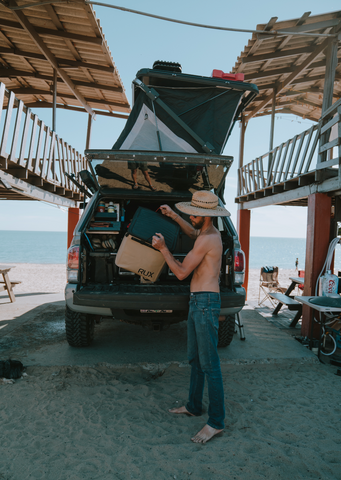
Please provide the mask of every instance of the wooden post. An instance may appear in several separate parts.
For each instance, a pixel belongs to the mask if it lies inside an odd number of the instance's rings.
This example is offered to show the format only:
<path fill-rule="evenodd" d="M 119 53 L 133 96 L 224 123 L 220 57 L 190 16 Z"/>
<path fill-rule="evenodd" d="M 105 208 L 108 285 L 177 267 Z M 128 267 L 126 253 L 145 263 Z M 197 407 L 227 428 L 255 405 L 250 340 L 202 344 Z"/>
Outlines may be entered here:
<path fill-rule="evenodd" d="M 304 296 L 315 296 L 315 292 L 316 282 L 324 264 L 327 254 L 330 241 L 331 205 L 331 197 L 325 194 L 319 193 L 308 195 L 308 209 L 307 232 L 306 247 L 305 270 Z M 301 332 L 302 336 L 311 337 L 313 317 L 313 310 L 309 307 L 303 304 L 302 323 Z M 313 330 L 313 338 L 319 338 L 319 327 L 317 322 Z"/>
<path fill-rule="evenodd" d="M 74 230 L 78 222 L 81 215 L 80 208 L 70 207 L 68 209 L 68 221 L 67 242 L 67 248 L 69 248 L 73 237 Z"/>
<path fill-rule="evenodd" d="M 90 149 L 91 136 L 92 124 L 92 116 L 90 115 L 89 114 L 88 119 L 87 133 L 86 144 L 86 150 L 89 149 Z"/>
<path fill-rule="evenodd" d="M 274 135 L 275 119 L 276 99 L 276 90 L 274 87 L 273 92 L 272 104 L 271 121 L 270 133 L 269 146 L 269 152 L 273 150 L 274 140 Z M 268 163 L 268 172 L 270 172 L 271 168 L 273 154 L 269 153 Z"/>
<path fill-rule="evenodd" d="M 245 275 L 243 287 L 245 288 L 246 292 L 246 300 L 247 298 L 248 283 L 249 273 L 249 256 L 250 234 L 250 227 L 251 211 L 249 210 L 239 208 L 237 212 L 237 229 L 242 250 L 244 251 L 245 257 Z"/>
<path fill-rule="evenodd" d="M 322 115 L 332 105 L 333 101 L 333 95 L 335 76 L 335 71 L 338 64 L 337 54 L 338 50 L 338 43 L 337 39 L 333 39 L 330 43 L 326 50 L 326 65 L 324 87 L 323 96 L 322 111 Z M 321 135 L 319 145 L 320 147 L 328 142 L 330 131 L 330 130 Z M 324 152 L 318 155 L 318 162 L 326 161 L 327 157 L 327 152 Z"/>
<path fill-rule="evenodd" d="M 52 119 L 52 129 L 55 133 L 56 131 L 56 110 L 57 90 L 57 72 L 54 68 L 53 73 L 53 100 Z"/>
<path fill-rule="evenodd" d="M 245 256 L 245 274 L 243 287 L 245 288 L 246 292 L 246 299 L 247 297 L 248 282 L 249 272 L 249 254 L 250 232 L 250 210 L 246 210 L 242 209 L 242 205 L 238 203 L 237 220 L 237 230 L 241 247 L 244 252 Z M 239 168 L 243 167 L 244 155 L 244 149 L 245 133 L 247 125 L 244 115 L 242 115 L 241 122 L 241 126 L 239 152 Z M 241 184 L 239 189 L 240 191 Z"/>
<path fill-rule="evenodd" d="M 239 153 L 239 161 L 238 168 L 240 168 L 243 166 L 244 160 L 244 149 L 245 133 L 247 125 L 246 120 L 245 122 L 245 117 L 246 116 L 242 115 L 240 125 L 241 130 L 240 133 Z"/>

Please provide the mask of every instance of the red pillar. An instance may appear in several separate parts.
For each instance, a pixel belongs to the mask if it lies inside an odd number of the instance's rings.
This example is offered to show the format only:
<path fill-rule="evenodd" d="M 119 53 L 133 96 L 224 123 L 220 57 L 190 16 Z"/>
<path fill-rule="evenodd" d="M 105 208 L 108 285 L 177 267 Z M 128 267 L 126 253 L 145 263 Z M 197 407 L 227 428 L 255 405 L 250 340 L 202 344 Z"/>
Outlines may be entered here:
<path fill-rule="evenodd" d="M 68 220 L 67 241 L 67 248 L 69 248 L 73 237 L 73 233 L 81 215 L 80 214 L 80 210 L 79 208 L 69 207 L 68 210 Z"/>
<path fill-rule="evenodd" d="M 242 250 L 244 251 L 245 255 L 245 277 L 243 286 L 246 291 L 246 299 L 247 297 L 247 293 L 249 273 L 249 256 L 250 234 L 250 210 L 238 209 L 237 214 L 237 229 Z"/>
<path fill-rule="evenodd" d="M 307 232 L 306 247 L 305 270 L 304 296 L 315 296 L 315 288 L 317 279 L 325 261 L 330 241 L 331 205 L 331 197 L 325 194 L 318 193 L 308 196 L 308 209 Z M 313 319 L 313 310 L 307 306 L 303 305 L 302 323 L 301 332 L 302 336 L 311 337 L 311 330 Z M 319 328 L 317 324 L 314 328 L 314 337 L 318 339 L 319 333 Z"/>

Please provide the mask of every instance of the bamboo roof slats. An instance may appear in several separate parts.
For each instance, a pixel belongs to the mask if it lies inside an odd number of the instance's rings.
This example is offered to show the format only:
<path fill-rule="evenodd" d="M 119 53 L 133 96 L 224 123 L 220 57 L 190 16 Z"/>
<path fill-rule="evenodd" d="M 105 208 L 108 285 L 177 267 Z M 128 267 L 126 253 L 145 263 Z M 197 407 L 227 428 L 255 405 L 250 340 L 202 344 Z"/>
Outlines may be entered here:
<path fill-rule="evenodd" d="M 332 93 L 334 103 L 341 97 L 341 11 L 312 16 L 307 11 L 299 18 L 279 22 L 275 16 L 266 24 L 257 25 L 257 30 L 271 33 L 270 34 L 254 33 L 237 60 L 233 69 L 232 73 L 244 73 L 245 80 L 258 86 L 260 94 L 247 108 L 245 112 L 245 120 L 249 121 L 252 117 L 271 114 L 273 90 L 276 89 L 276 106 L 275 113 L 291 113 L 314 121 L 318 121 L 322 113 L 324 86 L 328 53 L 328 49 L 332 42 L 337 42 L 337 66 L 335 72 L 334 89 Z M 335 37 L 318 37 L 314 34 L 333 34 Z M 308 34 L 303 36 L 294 35 L 295 33 Z"/>
<path fill-rule="evenodd" d="M 0 81 L 29 107 L 53 108 L 53 92 L 54 70 L 57 70 L 57 108 L 67 108 L 87 112 L 91 115 L 98 114 L 127 118 L 130 108 L 122 82 L 113 60 L 99 22 L 96 17 L 93 8 L 82 0 L 75 0 L 71 2 L 60 0 L 43 5 L 37 5 L 13 11 L 14 6 L 24 7 L 31 4 L 31 0 L 0 0 Z"/>

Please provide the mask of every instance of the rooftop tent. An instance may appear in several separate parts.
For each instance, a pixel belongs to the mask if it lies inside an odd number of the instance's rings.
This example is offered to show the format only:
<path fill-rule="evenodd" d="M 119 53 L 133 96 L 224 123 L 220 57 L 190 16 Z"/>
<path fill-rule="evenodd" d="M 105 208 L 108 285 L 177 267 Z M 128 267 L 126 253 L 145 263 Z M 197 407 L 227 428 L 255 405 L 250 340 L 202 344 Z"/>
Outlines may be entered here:
<path fill-rule="evenodd" d="M 113 146 L 113 150 L 138 150 L 222 154 L 228 138 L 239 115 L 250 101 L 257 95 L 259 89 L 255 85 L 233 80 L 236 76 L 219 73 L 220 77 L 205 77 L 186 74 L 181 73 L 181 66 L 177 64 L 155 62 L 153 69 L 143 69 L 138 72 L 133 82 L 134 90 L 134 105 L 132 111 L 120 136 Z"/>
<path fill-rule="evenodd" d="M 180 65 L 156 61 L 152 69 L 144 69 L 139 71 L 133 83 L 133 109 L 120 136 L 111 150 L 86 151 L 87 156 L 97 177 L 99 185 L 104 188 L 124 190 L 134 188 L 133 172 L 139 175 L 140 179 L 138 183 L 139 192 L 150 189 L 146 174 L 147 170 L 154 189 L 165 194 L 173 192 L 193 192 L 201 189 L 212 190 L 223 199 L 223 194 L 226 176 L 234 158 L 221 155 L 233 126 L 240 114 L 258 93 L 258 87 L 239 81 L 239 75 L 224 74 L 220 71 L 214 71 L 214 77 L 205 77 L 182 74 Z"/>

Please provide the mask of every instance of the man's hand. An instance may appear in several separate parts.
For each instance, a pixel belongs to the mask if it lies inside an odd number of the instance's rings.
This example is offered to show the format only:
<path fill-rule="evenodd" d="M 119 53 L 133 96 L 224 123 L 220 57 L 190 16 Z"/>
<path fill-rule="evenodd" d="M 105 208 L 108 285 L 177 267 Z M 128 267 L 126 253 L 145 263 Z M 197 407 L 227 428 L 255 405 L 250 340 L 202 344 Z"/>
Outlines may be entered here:
<path fill-rule="evenodd" d="M 152 246 L 156 249 L 160 251 L 164 248 L 166 247 L 165 241 L 163 236 L 159 233 L 155 233 L 155 234 L 152 238 Z"/>
<path fill-rule="evenodd" d="M 174 220 L 178 215 L 167 205 L 161 205 L 160 208 L 162 214 L 167 216 Z"/>
<path fill-rule="evenodd" d="M 169 217 L 170 218 L 178 224 L 183 232 L 189 237 L 195 241 L 198 236 L 199 231 L 194 228 L 191 224 L 178 214 L 174 211 L 167 205 L 162 205 L 158 208 L 160 208 L 162 214 Z"/>

